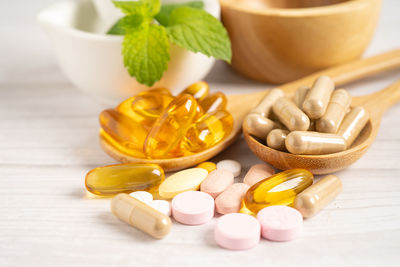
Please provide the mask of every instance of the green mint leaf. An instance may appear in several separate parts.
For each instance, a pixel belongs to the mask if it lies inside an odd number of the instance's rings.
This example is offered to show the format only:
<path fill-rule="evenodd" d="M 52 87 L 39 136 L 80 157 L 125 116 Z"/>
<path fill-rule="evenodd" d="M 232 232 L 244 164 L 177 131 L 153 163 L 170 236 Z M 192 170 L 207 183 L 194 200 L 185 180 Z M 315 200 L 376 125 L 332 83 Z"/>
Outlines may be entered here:
<path fill-rule="evenodd" d="M 226 30 L 220 21 L 205 11 L 200 9 L 196 9 L 188 7 L 181 7 L 173 10 L 168 21 L 167 31 L 169 40 L 175 44 L 191 51 L 195 52 L 199 52 L 209 56 L 224 60 L 230 63 L 232 54 L 230 40 Z"/>
<path fill-rule="evenodd" d="M 135 30 L 128 31 L 126 32 L 122 46 L 122 53 L 124 57 L 124 64 L 131 76 L 135 77 L 139 83 L 151 86 L 156 82 L 160 80 L 167 68 L 170 57 L 169 52 L 170 47 L 167 34 L 165 28 L 161 26 L 152 24 L 143 24 Z"/>
<path fill-rule="evenodd" d="M 193 2 L 189 2 L 177 4 L 163 4 L 161 7 L 160 12 L 156 15 L 156 19 L 160 24 L 164 26 L 168 26 L 168 21 L 171 13 L 174 9 L 185 6 L 194 8 L 199 9 L 203 9 L 204 5 L 205 4 L 201 1 L 191 1 Z"/>
<path fill-rule="evenodd" d="M 127 1 L 119 1 L 113 0 L 113 4 L 122 11 L 125 15 L 139 14 L 145 17 L 152 18 L 160 11 L 160 0 L 149 0 Z"/>
<path fill-rule="evenodd" d="M 107 34 L 118 35 L 125 35 L 127 31 L 136 29 L 137 28 L 143 23 L 143 19 L 144 18 L 139 15 L 129 15 L 122 18 L 115 23 L 110 29 L 107 33 Z"/>

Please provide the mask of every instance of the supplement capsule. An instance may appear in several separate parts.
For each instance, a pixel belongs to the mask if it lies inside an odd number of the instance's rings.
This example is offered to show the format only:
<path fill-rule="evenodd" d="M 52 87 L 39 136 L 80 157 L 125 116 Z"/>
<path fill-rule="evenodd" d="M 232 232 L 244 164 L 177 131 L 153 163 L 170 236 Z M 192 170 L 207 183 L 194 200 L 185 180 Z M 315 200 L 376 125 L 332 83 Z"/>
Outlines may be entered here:
<path fill-rule="evenodd" d="M 171 226 L 171 221 L 169 217 L 146 204 L 126 194 L 119 194 L 111 200 L 111 210 L 114 215 L 121 220 L 150 235 L 155 238 L 160 239 L 166 236 L 170 232 Z"/>
<path fill-rule="evenodd" d="M 268 206 L 277 205 L 284 205 L 288 206 L 292 205 L 295 197 L 313 183 L 313 177 L 312 173 L 304 169 L 291 169 L 271 176 L 251 186 L 243 198 L 240 212 L 243 213 L 257 214 L 262 209 Z"/>
<path fill-rule="evenodd" d="M 258 138 L 265 140 L 266 137 L 271 130 L 275 128 L 279 127 L 278 124 L 271 120 L 262 116 L 259 114 L 254 113 L 246 116 L 245 120 L 244 124 L 245 123 L 248 133 Z"/>
<path fill-rule="evenodd" d="M 277 88 L 275 88 L 270 91 L 260 102 L 256 107 L 251 110 L 249 114 L 259 114 L 263 117 L 268 117 L 271 113 L 272 107 L 276 101 L 280 98 L 284 96 L 284 95 L 283 91 Z"/>
<path fill-rule="evenodd" d="M 349 148 L 353 143 L 367 123 L 369 119 L 369 115 L 368 111 L 363 108 L 364 107 L 359 107 L 354 107 L 345 117 L 338 131 L 338 135 L 341 135 L 345 140 Z"/>
<path fill-rule="evenodd" d="M 338 89 L 333 92 L 326 111 L 324 115 L 318 120 L 316 124 L 316 128 L 318 132 L 329 133 L 336 133 L 345 115 L 347 110 L 350 106 L 351 102 L 351 96 L 346 90 L 342 89 Z"/>
<path fill-rule="evenodd" d="M 197 102 L 194 97 L 188 94 L 182 94 L 174 99 L 155 122 L 144 143 L 144 151 L 147 157 L 152 158 L 165 158 L 179 156 L 178 154 L 170 153 L 171 152 L 180 151 L 176 149 L 180 144 L 181 141 L 187 130 L 192 123 L 197 113 Z"/>
<path fill-rule="evenodd" d="M 343 137 L 339 135 L 335 134 L 322 133 L 305 131 L 295 131 L 288 134 L 285 141 L 286 148 L 289 152 L 294 154 L 313 155 L 317 155 L 334 153 L 346 150 L 347 146 L 345 141 Z"/>
<path fill-rule="evenodd" d="M 199 102 L 199 104 L 203 109 L 205 113 L 211 113 L 215 111 L 221 110 L 225 110 L 227 105 L 227 99 L 225 95 L 221 92 L 217 92 L 215 93 L 210 95 L 206 97 L 206 98 Z"/>
<path fill-rule="evenodd" d="M 304 131 L 308 130 L 310 125 L 310 121 L 306 114 L 293 103 L 292 101 L 285 97 L 281 97 L 283 98 L 278 99 L 273 106 L 273 111 L 280 121 L 283 124 L 291 131 L 299 130 Z"/>
<path fill-rule="evenodd" d="M 191 84 L 190 86 L 189 86 L 183 91 L 182 91 L 180 95 L 185 94 L 189 94 L 193 96 L 197 101 L 201 101 L 207 97 L 209 93 L 209 87 L 208 83 L 204 82 L 205 81 L 202 81 Z"/>
<path fill-rule="evenodd" d="M 127 164 L 121 164 L 105 166 L 96 168 L 88 172 L 85 179 L 85 185 L 87 190 L 92 193 L 98 195 L 112 195 L 120 193 L 129 193 L 135 191 L 144 190 L 152 192 L 155 189 L 163 182 L 165 177 L 163 169 L 159 166 L 155 164 L 139 164 L 129 163 Z"/>
<path fill-rule="evenodd" d="M 113 139 L 122 146 L 131 150 L 138 152 L 138 156 L 143 157 L 143 144 L 146 138 L 148 131 L 139 123 L 135 121 L 129 117 L 125 115 L 120 112 L 113 109 L 108 109 L 101 112 L 99 118 L 100 124 L 102 129 Z"/>
<path fill-rule="evenodd" d="M 318 119 L 324 115 L 328 105 L 329 99 L 330 101 L 331 94 L 334 89 L 334 84 L 332 80 L 327 76 L 321 76 L 317 78 L 313 85 L 306 96 L 303 103 L 303 111 L 308 115 L 310 119 Z"/>
<path fill-rule="evenodd" d="M 306 96 L 309 91 L 310 88 L 307 86 L 301 86 L 296 90 L 293 101 L 296 105 L 301 109 Z"/>
<path fill-rule="evenodd" d="M 286 151 L 285 141 L 287 136 L 290 132 L 288 130 L 278 129 L 273 129 L 268 135 L 266 139 L 266 142 L 269 147 L 280 151 Z"/>
<path fill-rule="evenodd" d="M 219 110 L 214 112 L 205 114 L 189 127 L 184 138 L 184 145 L 186 150 L 196 153 L 207 149 L 213 146 L 218 143 L 231 133 L 233 126 L 233 119 L 229 112 L 223 110 Z"/>
<path fill-rule="evenodd" d="M 329 175 L 324 177 L 320 180 L 306 189 L 304 191 L 297 195 L 294 201 L 294 206 L 303 216 L 305 218 L 311 217 L 317 213 L 331 202 L 338 196 L 342 189 L 342 183 L 338 177 L 333 175 Z"/>
<path fill-rule="evenodd" d="M 197 168 L 201 168 L 207 170 L 209 173 L 215 170 L 216 170 L 217 167 L 215 163 L 211 162 L 203 162 L 199 164 L 195 167 Z"/>
<path fill-rule="evenodd" d="M 138 158 L 145 158 L 145 156 L 143 150 L 144 149 L 134 149 L 128 148 L 124 146 L 109 135 L 102 129 L 100 129 L 99 132 L 100 138 L 109 145 L 113 147 L 113 149 L 117 150 L 124 154 Z"/>

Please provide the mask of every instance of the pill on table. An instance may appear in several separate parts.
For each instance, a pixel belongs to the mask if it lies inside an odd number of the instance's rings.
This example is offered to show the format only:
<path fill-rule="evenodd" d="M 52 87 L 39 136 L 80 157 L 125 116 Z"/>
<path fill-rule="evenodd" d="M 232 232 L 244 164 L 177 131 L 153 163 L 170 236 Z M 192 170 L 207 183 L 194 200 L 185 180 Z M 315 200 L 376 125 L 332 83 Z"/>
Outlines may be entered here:
<path fill-rule="evenodd" d="M 261 100 L 257 106 L 250 111 L 250 114 L 254 113 L 255 114 L 259 114 L 263 117 L 267 117 L 271 114 L 272 107 L 276 101 L 280 98 L 284 96 L 284 92 L 278 88 L 274 88 L 276 89 L 273 89 Z"/>
<path fill-rule="evenodd" d="M 306 114 L 300 109 L 296 105 L 296 104 L 286 97 L 281 97 L 283 98 L 278 99 L 273 106 L 273 110 L 274 114 L 278 117 L 279 121 L 287 127 L 290 131 L 301 130 L 305 131 L 309 129 L 310 121 Z"/>
<path fill-rule="evenodd" d="M 310 119 L 318 119 L 324 115 L 326 111 L 331 95 L 331 94 L 334 89 L 334 83 L 329 76 L 319 76 L 315 81 L 313 85 L 306 96 L 303 103 L 303 111 L 308 115 Z"/>
<path fill-rule="evenodd" d="M 130 196 L 135 198 L 147 204 L 148 204 L 153 201 L 153 195 L 151 193 L 144 191 L 136 191 L 129 194 Z"/>
<path fill-rule="evenodd" d="M 209 90 L 209 84 L 203 81 L 199 81 L 201 82 L 197 82 L 190 85 L 179 94 L 189 94 L 193 96 L 196 100 L 200 101 L 204 99 L 208 96 Z"/>
<path fill-rule="evenodd" d="M 211 162 L 203 162 L 201 163 L 195 167 L 198 168 L 202 168 L 206 170 L 210 173 L 211 172 L 217 168 L 215 163 Z"/>
<path fill-rule="evenodd" d="M 222 247 L 227 249 L 234 250 L 242 250 L 249 249 L 253 247 L 259 243 L 260 237 L 260 224 L 257 219 L 252 216 L 244 214 L 236 213 L 232 213 L 223 216 L 218 219 L 215 225 L 214 230 L 214 237 L 217 244 Z"/>
<path fill-rule="evenodd" d="M 243 180 L 244 183 L 249 185 L 250 186 L 251 186 L 262 180 L 269 177 L 275 173 L 274 169 L 269 165 L 265 164 L 257 164 L 252 166 L 246 174 Z"/>
<path fill-rule="evenodd" d="M 179 194 L 173 198 L 171 205 L 172 205 L 172 214 L 175 220 L 183 224 L 192 225 L 204 224 L 212 219 L 214 215 L 214 199 L 208 194 L 203 192 L 197 191 L 188 191 Z"/>
<path fill-rule="evenodd" d="M 163 200 L 154 200 L 149 203 L 148 204 L 148 205 L 162 213 L 168 216 L 171 216 L 171 206 L 169 201 Z"/>
<path fill-rule="evenodd" d="M 293 101 L 301 110 L 305 98 L 310 88 L 307 86 L 301 86 L 296 90 Z"/>
<path fill-rule="evenodd" d="M 327 108 L 325 113 L 316 123 L 316 128 L 318 132 L 329 133 L 336 133 L 351 103 L 351 96 L 346 90 L 342 89 L 338 89 L 333 92 L 331 97 Z"/>
<path fill-rule="evenodd" d="M 282 151 L 284 151 L 286 150 L 285 141 L 287 136 L 290 132 L 288 130 L 278 129 L 273 129 L 268 135 L 266 139 L 266 142 L 267 144 L 270 148 Z"/>
<path fill-rule="evenodd" d="M 279 127 L 275 122 L 258 114 L 253 113 L 255 114 L 250 114 L 246 116 L 244 123 L 248 133 L 256 137 L 264 140 L 265 138 L 272 129 Z"/>
<path fill-rule="evenodd" d="M 342 136 L 337 134 L 323 133 L 314 132 L 306 131 L 294 131 L 289 133 L 285 141 L 286 148 L 289 152 L 294 154 L 313 155 L 317 155 L 334 153 L 339 152 L 346 150 L 347 146 L 345 140 Z"/>
<path fill-rule="evenodd" d="M 322 178 L 317 182 L 309 187 L 299 194 L 296 197 L 294 201 L 294 208 L 298 210 L 302 214 L 304 218 L 310 217 L 317 213 L 335 199 L 342 189 L 342 183 L 338 177 L 334 175 L 329 175 Z"/>
<path fill-rule="evenodd" d="M 277 205 L 279 206 L 270 206 L 263 209 L 258 212 L 257 218 L 260 223 L 261 227 L 261 233 L 263 238 L 274 241 L 289 241 L 295 239 L 301 232 L 303 223 L 303 219 L 301 213 L 295 209 L 290 207 Z"/>
<path fill-rule="evenodd" d="M 171 221 L 169 217 L 146 204 L 141 201 L 134 198 L 126 194 L 117 194 L 111 201 L 111 210 L 113 214 L 121 220 L 156 238 L 160 239 L 167 235 L 170 231 L 171 225 Z"/>
<path fill-rule="evenodd" d="M 241 200 L 246 193 L 250 186 L 244 183 L 235 183 L 230 186 L 215 199 L 215 201 L 216 211 L 221 214 L 235 213 L 239 211 L 241 202 Z"/>
<path fill-rule="evenodd" d="M 224 169 L 232 173 L 234 176 L 235 177 L 239 176 L 241 172 L 241 164 L 238 162 L 234 160 L 222 160 L 217 163 L 217 169 Z"/>
<path fill-rule="evenodd" d="M 217 169 L 208 174 L 207 178 L 201 183 L 200 189 L 201 191 L 209 194 L 214 198 L 215 198 L 219 195 L 231 185 L 232 185 L 234 181 L 234 177 L 232 173 L 224 169 Z"/>
<path fill-rule="evenodd" d="M 200 187 L 200 185 L 207 176 L 208 175 L 208 171 L 204 169 L 200 168 L 192 168 L 180 171 L 173 174 L 164 181 L 159 187 L 159 195 L 163 198 L 170 199 L 182 192 L 189 191 L 198 190 Z"/>
<path fill-rule="evenodd" d="M 358 106 L 359 107 L 354 107 L 345 117 L 339 129 L 337 134 L 343 136 L 346 142 L 348 147 L 350 148 L 350 147 L 356 139 L 369 120 L 369 114 L 367 110 L 362 107 Z"/>

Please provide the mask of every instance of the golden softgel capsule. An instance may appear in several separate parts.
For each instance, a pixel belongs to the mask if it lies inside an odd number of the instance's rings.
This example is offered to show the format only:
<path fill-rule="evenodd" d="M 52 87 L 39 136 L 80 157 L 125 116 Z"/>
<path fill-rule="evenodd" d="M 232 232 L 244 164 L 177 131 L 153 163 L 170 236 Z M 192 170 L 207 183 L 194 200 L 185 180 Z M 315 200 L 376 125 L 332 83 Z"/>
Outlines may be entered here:
<path fill-rule="evenodd" d="M 205 81 L 201 81 L 190 85 L 185 90 L 180 93 L 183 94 L 189 94 L 193 96 L 196 100 L 201 101 L 207 97 L 209 93 L 209 87 L 208 83 L 204 82 Z"/>
<path fill-rule="evenodd" d="M 225 95 L 221 92 L 217 92 L 215 93 L 210 95 L 206 97 L 206 98 L 199 102 L 199 104 L 203 109 L 205 113 L 209 113 L 220 110 L 225 110 L 227 105 L 227 99 Z"/>
<path fill-rule="evenodd" d="M 121 164 L 105 166 L 96 168 L 88 172 L 85 179 L 85 185 L 87 190 L 92 193 L 98 195 L 112 195 L 120 193 L 128 193 L 140 190 L 147 191 L 151 191 L 157 188 L 162 181 L 164 181 L 165 177 L 163 169 L 159 166 L 155 164 L 137 164 L 130 163 L 126 164 Z"/>
<path fill-rule="evenodd" d="M 171 221 L 169 217 L 153 208 L 141 201 L 137 199 L 126 194 L 119 194 L 111 200 L 111 210 L 114 215 L 121 220 L 125 222 L 150 235 L 155 238 L 160 239 L 166 236 L 170 232 L 171 226 Z"/>
<path fill-rule="evenodd" d="M 273 205 L 292 205 L 296 195 L 303 191 L 313 183 L 313 177 L 312 173 L 304 169 L 290 169 L 271 176 L 251 186 L 242 200 L 241 213 L 256 214 L 265 207 Z"/>

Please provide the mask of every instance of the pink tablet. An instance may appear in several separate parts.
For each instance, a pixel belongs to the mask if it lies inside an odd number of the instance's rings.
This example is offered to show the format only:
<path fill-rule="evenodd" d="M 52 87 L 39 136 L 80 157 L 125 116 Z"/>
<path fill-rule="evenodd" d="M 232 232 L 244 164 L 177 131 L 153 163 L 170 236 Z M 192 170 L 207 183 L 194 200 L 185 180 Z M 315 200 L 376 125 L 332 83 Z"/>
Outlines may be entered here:
<path fill-rule="evenodd" d="M 215 206 L 213 197 L 206 193 L 198 191 L 189 191 L 178 194 L 174 197 L 171 204 L 172 206 L 172 214 L 175 220 L 183 224 L 192 225 L 196 225 L 205 223 L 209 221 L 213 218 L 214 214 L 214 206 Z"/>
<path fill-rule="evenodd" d="M 261 225 L 261 232 L 263 237 L 270 240 L 275 241 L 289 241 L 295 239 L 300 233 L 302 228 L 303 220 L 301 213 L 295 209 L 290 207 L 276 205 L 278 206 L 271 206 L 264 208 L 257 213 L 257 218 Z"/>
<path fill-rule="evenodd" d="M 214 231 L 214 236 L 217 244 L 222 247 L 233 250 L 242 250 L 249 249 L 253 247 L 259 243 L 260 237 L 260 225 L 256 218 L 246 214 L 236 213 L 231 213 L 223 216 L 219 218 L 215 226 Z"/>

